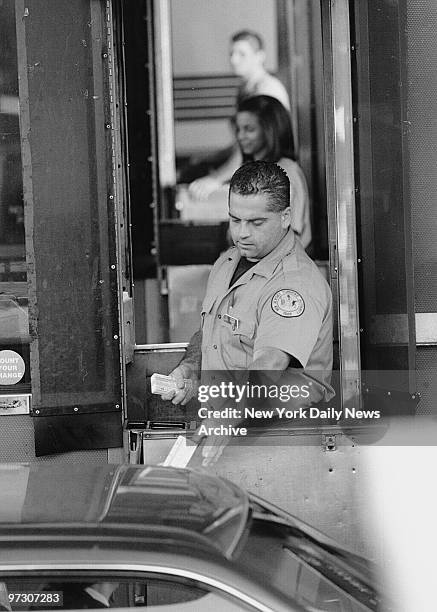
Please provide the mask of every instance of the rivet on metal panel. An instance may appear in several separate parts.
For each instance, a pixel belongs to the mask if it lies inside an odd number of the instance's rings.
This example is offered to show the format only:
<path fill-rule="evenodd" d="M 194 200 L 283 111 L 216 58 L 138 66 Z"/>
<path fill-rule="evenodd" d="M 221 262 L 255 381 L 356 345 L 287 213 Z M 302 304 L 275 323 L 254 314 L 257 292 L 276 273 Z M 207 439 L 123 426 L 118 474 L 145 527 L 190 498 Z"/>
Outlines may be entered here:
<path fill-rule="evenodd" d="M 113 337 L 115 340 L 118 340 L 118 335 L 115 334 Z"/>
<path fill-rule="evenodd" d="M 111 129 L 111 124 L 107 124 L 105 125 L 106 129 Z"/>
<path fill-rule="evenodd" d="M 113 265 L 111 265 L 111 269 L 114 270 L 116 269 L 116 267 L 113 263 Z"/>
<path fill-rule="evenodd" d="M 103 281 L 105 280 L 101 279 L 99 280 L 99 284 L 103 284 L 105 282 Z"/>
<path fill-rule="evenodd" d="M 106 59 L 108 56 L 108 54 L 106 53 L 104 53 L 103 52 L 102 57 Z"/>
<path fill-rule="evenodd" d="M 35 410 L 35 414 L 39 414 L 41 412 L 39 410 Z"/>
<path fill-rule="evenodd" d="M 357 261 L 359 263 L 361 263 L 361 258 L 358 258 Z"/>
<path fill-rule="evenodd" d="M 387 393 L 388 396 L 391 396 L 391 392 L 389 390 Z"/>
<path fill-rule="evenodd" d="M 114 195 L 110 195 L 109 198 L 111 200 L 113 200 L 114 199 Z"/>
<path fill-rule="evenodd" d="M 117 403 L 115 406 L 116 409 L 119 409 L 120 407 L 119 403 L 118 405 Z"/>
<path fill-rule="evenodd" d="M 326 434 L 322 436 L 322 446 L 324 451 L 335 451 L 336 449 L 336 437 L 337 436 L 333 435 Z"/>
<path fill-rule="evenodd" d="M 78 407 L 74 407 L 74 411 L 77 412 L 78 412 L 79 408 Z"/>

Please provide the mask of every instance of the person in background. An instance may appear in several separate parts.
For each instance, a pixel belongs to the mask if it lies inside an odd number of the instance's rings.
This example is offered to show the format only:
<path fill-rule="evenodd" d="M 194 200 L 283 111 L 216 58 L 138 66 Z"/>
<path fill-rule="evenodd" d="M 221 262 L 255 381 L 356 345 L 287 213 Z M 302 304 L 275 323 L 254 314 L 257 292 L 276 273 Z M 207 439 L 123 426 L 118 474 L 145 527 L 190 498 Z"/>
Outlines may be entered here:
<path fill-rule="evenodd" d="M 284 86 L 279 79 L 268 72 L 265 67 L 266 54 L 262 37 L 256 32 L 249 30 L 242 30 L 231 36 L 230 63 L 233 71 L 241 80 L 238 90 L 236 103 L 237 107 L 246 98 L 258 95 L 267 95 L 276 99 L 289 111 L 291 106 L 288 94 Z M 207 199 L 212 192 L 220 188 L 224 183 L 228 182 L 235 171 L 241 164 L 241 155 L 236 143 L 231 149 L 226 160 L 217 168 L 213 172 L 194 181 L 190 184 L 189 191 L 194 198 L 201 200 Z"/>
<path fill-rule="evenodd" d="M 288 94 L 284 86 L 278 78 L 270 74 L 265 68 L 266 55 L 262 38 L 258 33 L 248 30 L 236 32 L 231 38 L 230 63 L 234 73 L 241 78 L 241 82 L 237 96 L 237 104 L 239 104 L 243 99 L 257 95 L 268 95 L 278 100 L 290 112 L 290 103 Z"/>
<path fill-rule="evenodd" d="M 278 100 L 265 94 L 241 100 L 237 109 L 236 122 L 236 136 L 242 155 L 242 162 L 262 160 L 275 162 L 285 170 L 290 181 L 291 199 L 294 203 L 291 227 L 306 249 L 312 241 L 308 189 L 304 174 L 296 160 L 295 154 L 293 133 L 289 114 Z"/>

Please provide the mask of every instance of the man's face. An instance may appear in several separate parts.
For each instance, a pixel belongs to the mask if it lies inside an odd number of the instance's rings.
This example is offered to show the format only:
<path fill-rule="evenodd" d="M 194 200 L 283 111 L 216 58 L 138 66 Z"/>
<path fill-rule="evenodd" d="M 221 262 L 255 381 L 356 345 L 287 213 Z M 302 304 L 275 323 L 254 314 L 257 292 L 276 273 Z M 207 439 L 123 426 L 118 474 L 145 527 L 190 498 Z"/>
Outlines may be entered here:
<path fill-rule="evenodd" d="M 248 79 L 252 74 L 256 73 L 263 64 L 264 63 L 265 55 L 263 50 L 256 50 L 250 42 L 246 40 L 240 40 L 232 43 L 230 54 L 230 63 L 234 73 L 244 79 Z"/>
<path fill-rule="evenodd" d="M 275 248 L 287 232 L 290 225 L 291 212 L 289 207 L 282 212 L 273 212 L 268 210 L 268 196 L 263 194 L 243 195 L 230 192 L 229 204 L 230 230 L 232 239 L 240 254 L 250 260 L 257 261 L 263 258 Z"/>

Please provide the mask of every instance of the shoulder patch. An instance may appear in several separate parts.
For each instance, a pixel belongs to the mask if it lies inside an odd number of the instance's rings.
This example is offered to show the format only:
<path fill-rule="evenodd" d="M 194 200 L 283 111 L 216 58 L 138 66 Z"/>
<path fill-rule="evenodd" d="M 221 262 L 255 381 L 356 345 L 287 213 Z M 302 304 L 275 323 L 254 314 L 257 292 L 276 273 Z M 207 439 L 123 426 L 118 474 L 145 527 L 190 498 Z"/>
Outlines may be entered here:
<path fill-rule="evenodd" d="M 303 313 L 305 309 L 305 303 L 301 295 L 296 291 L 289 289 L 281 289 L 274 294 L 271 300 L 271 307 L 274 312 L 279 315 L 286 318 L 297 317 Z"/>

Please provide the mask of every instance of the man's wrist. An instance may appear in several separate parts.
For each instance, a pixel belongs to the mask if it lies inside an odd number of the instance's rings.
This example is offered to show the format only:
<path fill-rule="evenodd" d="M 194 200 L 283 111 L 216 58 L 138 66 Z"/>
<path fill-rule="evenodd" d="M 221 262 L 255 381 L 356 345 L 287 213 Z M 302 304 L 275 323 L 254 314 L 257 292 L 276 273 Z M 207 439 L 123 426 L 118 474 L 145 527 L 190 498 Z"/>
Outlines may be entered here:
<path fill-rule="evenodd" d="M 184 359 L 180 362 L 179 367 L 183 370 L 183 374 L 185 378 L 189 378 L 194 375 L 198 376 L 200 372 L 200 363 L 190 359 Z"/>

